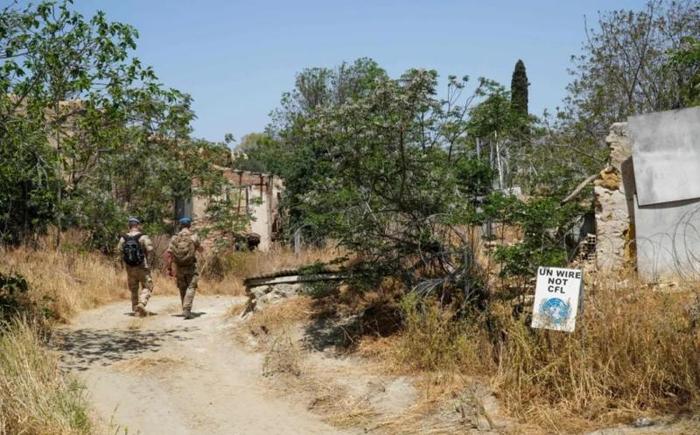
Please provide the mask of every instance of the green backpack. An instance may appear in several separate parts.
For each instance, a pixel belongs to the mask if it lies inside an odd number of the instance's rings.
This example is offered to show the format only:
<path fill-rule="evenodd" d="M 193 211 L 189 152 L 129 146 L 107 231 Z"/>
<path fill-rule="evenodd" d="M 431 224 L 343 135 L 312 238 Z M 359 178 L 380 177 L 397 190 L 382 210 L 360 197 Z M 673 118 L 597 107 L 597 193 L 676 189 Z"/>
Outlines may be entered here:
<path fill-rule="evenodd" d="M 171 246 L 171 253 L 177 266 L 188 266 L 193 265 L 196 261 L 196 248 L 191 236 L 187 234 L 178 233 L 178 234 L 174 236 Z"/>

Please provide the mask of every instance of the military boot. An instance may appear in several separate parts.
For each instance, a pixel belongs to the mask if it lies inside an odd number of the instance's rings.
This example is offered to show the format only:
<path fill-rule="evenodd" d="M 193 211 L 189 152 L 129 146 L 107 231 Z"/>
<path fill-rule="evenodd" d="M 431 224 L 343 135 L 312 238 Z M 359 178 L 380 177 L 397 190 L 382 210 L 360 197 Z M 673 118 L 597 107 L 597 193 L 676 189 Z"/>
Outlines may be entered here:
<path fill-rule="evenodd" d="M 147 313 L 144 306 L 142 304 L 138 304 L 136 307 L 135 311 L 138 316 L 140 317 L 144 317 L 148 314 Z"/>

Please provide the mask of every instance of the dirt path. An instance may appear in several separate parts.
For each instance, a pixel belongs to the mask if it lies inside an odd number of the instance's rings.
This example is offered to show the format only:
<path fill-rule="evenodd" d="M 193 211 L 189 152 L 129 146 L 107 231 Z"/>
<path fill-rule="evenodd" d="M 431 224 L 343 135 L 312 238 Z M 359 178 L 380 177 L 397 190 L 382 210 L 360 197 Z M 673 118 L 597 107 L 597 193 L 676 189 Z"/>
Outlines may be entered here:
<path fill-rule="evenodd" d="M 90 400 L 101 418 L 120 428 L 120 433 L 163 434 L 288 434 L 339 433 L 336 429 L 325 424 L 301 404 L 285 401 L 266 390 L 261 380 L 262 356 L 242 351 L 226 333 L 225 313 L 230 306 L 244 302 L 241 298 L 199 296 L 195 301 L 196 319 L 186 320 L 179 316 L 179 300 L 175 297 L 154 297 L 147 308 L 157 314 L 143 319 L 134 318 L 128 314 L 128 301 L 121 302 L 83 313 L 58 333 L 65 366 L 83 379 L 88 387 Z"/>

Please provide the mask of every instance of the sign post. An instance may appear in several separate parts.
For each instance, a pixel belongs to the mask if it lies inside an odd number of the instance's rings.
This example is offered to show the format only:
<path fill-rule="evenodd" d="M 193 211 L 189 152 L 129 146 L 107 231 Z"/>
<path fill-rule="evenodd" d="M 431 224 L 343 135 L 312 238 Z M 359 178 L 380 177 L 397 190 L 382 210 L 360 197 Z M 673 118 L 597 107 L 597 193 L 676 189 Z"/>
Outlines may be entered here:
<path fill-rule="evenodd" d="M 550 267 L 538 267 L 533 313 L 531 327 L 570 332 L 574 331 L 576 318 L 583 293 L 582 270 Z"/>

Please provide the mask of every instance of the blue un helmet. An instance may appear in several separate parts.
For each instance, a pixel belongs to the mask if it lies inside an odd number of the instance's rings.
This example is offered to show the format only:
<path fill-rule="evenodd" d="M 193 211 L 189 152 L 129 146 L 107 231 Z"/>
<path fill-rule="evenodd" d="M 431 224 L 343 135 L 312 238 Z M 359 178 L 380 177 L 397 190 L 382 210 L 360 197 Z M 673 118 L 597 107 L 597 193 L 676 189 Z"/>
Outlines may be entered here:
<path fill-rule="evenodd" d="M 180 225 L 185 226 L 189 226 L 193 223 L 192 222 L 191 218 L 187 217 L 183 217 L 179 219 L 179 221 Z"/>

